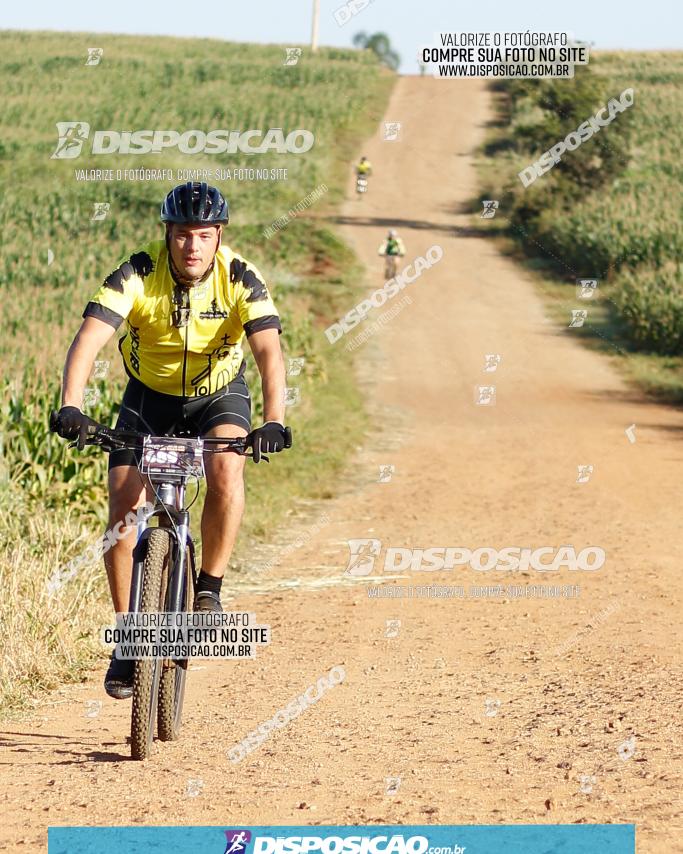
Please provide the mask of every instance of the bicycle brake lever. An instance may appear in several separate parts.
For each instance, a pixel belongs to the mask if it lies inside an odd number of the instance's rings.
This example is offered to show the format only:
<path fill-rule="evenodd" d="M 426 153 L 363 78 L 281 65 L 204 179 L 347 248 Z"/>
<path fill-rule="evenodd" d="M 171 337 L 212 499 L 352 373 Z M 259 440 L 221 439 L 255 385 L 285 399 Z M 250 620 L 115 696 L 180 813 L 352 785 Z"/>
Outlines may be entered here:
<path fill-rule="evenodd" d="M 84 447 L 93 446 L 101 446 L 103 443 L 99 437 L 96 441 L 86 441 L 86 442 Z M 69 448 L 78 448 L 79 443 L 79 439 L 77 438 L 68 445 Z M 91 439 L 96 434 L 94 433 L 86 437 L 86 439 Z"/>

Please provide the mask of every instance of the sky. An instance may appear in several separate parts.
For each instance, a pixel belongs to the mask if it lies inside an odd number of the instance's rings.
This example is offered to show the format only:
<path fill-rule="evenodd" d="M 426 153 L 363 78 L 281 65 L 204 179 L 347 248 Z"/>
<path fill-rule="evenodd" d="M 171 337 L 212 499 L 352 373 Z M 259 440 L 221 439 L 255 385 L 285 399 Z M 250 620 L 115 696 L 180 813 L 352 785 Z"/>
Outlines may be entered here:
<path fill-rule="evenodd" d="M 402 59 L 400 73 L 417 74 L 417 52 L 420 46 L 436 43 L 436 32 L 569 32 L 579 41 L 592 42 L 597 49 L 683 49 L 683 3 L 679 0 L 576 0 L 565 3 L 550 3 L 546 0 L 359 0 L 350 0 L 346 10 L 344 0 L 320 0 L 319 44 L 329 46 L 350 46 L 353 35 L 360 31 L 387 33 Z M 195 5 L 184 0 L 153 1 L 121 0 L 108 4 L 82 0 L 55 2 L 34 0 L 5 6 L 0 17 L 0 29 L 54 30 L 80 32 L 210 37 L 241 42 L 273 43 L 294 46 L 310 45 L 313 0 L 203 0 Z"/>

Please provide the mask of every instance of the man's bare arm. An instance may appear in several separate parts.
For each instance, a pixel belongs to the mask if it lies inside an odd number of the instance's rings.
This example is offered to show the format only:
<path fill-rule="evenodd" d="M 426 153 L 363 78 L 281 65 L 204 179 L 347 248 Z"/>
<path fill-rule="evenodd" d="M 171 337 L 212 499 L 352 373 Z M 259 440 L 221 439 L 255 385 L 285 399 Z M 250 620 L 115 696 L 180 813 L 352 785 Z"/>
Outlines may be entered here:
<path fill-rule="evenodd" d="M 252 334 L 248 339 L 253 354 L 261 377 L 264 406 L 264 421 L 274 421 L 284 425 L 285 409 L 284 399 L 285 391 L 285 367 L 279 339 L 279 332 L 275 329 L 266 329 Z"/>
<path fill-rule="evenodd" d="M 116 331 L 112 326 L 96 318 L 86 317 L 83 322 L 71 345 L 67 354 L 63 375 L 62 406 L 74 406 L 81 409 L 83 401 L 83 393 L 93 367 L 96 356 Z"/>

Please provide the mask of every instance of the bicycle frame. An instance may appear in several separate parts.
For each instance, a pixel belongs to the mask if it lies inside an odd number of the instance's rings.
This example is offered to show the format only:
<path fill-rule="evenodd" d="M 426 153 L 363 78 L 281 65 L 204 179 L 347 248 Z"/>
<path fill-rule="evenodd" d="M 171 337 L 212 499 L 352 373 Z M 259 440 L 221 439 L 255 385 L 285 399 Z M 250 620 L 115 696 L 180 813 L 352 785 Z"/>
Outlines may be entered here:
<path fill-rule="evenodd" d="M 397 271 L 398 267 L 398 259 L 402 256 L 394 255 L 385 255 L 385 270 L 384 272 L 385 278 L 390 279 L 396 276 Z"/>
<path fill-rule="evenodd" d="M 185 558 L 189 550 L 190 563 L 189 570 L 192 574 L 193 587 L 196 586 L 195 550 L 193 541 L 189 531 L 189 511 L 183 509 L 185 490 L 185 483 L 175 484 L 165 481 L 159 481 L 154 512 L 146 519 L 138 523 L 137 539 L 133 554 L 133 567 L 129 605 L 129 612 L 139 612 L 142 592 L 143 576 L 142 570 L 146 551 L 146 543 L 153 529 L 149 524 L 149 520 L 154 517 L 159 517 L 159 527 L 167 528 L 172 542 L 168 574 L 170 589 L 166 592 L 169 611 L 180 612 L 183 608 L 183 597 L 188 569 Z"/>

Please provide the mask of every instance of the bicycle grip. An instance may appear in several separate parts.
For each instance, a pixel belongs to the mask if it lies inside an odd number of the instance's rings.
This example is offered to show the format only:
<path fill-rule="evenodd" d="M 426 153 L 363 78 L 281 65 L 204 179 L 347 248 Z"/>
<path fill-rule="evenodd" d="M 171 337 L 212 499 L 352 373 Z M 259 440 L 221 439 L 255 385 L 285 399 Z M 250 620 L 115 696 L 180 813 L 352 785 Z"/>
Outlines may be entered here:
<path fill-rule="evenodd" d="M 285 435 L 284 447 L 288 449 L 292 447 L 292 432 L 291 428 L 287 426 L 288 427 L 284 427 Z"/>
<path fill-rule="evenodd" d="M 49 418 L 49 428 L 51 432 L 56 432 L 57 428 L 58 418 L 58 412 L 55 410 L 51 410 Z"/>

